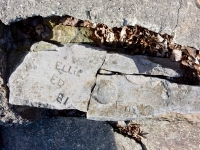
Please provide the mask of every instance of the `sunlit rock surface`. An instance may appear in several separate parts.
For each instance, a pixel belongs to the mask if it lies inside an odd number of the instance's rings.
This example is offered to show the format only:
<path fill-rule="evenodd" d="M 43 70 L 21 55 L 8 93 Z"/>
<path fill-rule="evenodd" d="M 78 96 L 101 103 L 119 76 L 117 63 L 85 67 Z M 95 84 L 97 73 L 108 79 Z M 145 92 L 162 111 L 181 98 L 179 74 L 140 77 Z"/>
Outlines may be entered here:
<path fill-rule="evenodd" d="M 45 51 L 31 52 L 27 54 L 24 60 L 20 66 L 18 66 L 9 79 L 10 96 L 9 101 L 11 104 L 20 105 L 27 105 L 31 106 L 47 108 L 56 109 L 77 109 L 83 111 L 87 111 L 88 102 L 90 98 L 90 94 L 93 87 L 95 83 L 96 77 L 95 77 L 97 72 L 101 66 L 105 58 L 106 52 L 100 50 L 96 48 L 92 48 L 79 45 L 66 45 L 63 47 L 58 47 L 53 50 L 49 51 Z"/>
<path fill-rule="evenodd" d="M 27 54 L 22 62 L 11 75 L 9 79 L 10 96 L 9 103 L 17 105 L 25 105 L 37 107 L 56 109 L 77 109 L 86 112 L 88 119 L 101 120 L 123 120 L 147 117 L 152 117 L 173 112 L 184 114 L 193 113 L 199 113 L 200 105 L 199 87 L 179 84 L 170 82 L 164 79 L 158 78 L 158 75 L 173 77 L 181 76 L 182 72 L 178 64 L 167 59 L 144 56 L 133 56 L 108 53 L 104 50 L 85 45 L 69 44 L 59 47 L 49 43 L 44 42 L 40 42 L 35 44 L 31 47 L 31 51 Z M 148 75 L 150 76 L 142 76 L 142 74 Z"/>
<path fill-rule="evenodd" d="M 107 54 L 106 57 L 105 61 L 101 69 L 111 71 L 120 73 L 125 74 L 138 74 L 157 75 L 161 75 L 165 76 L 174 77 L 182 76 L 183 72 L 180 68 L 180 67 L 179 63 L 172 62 L 171 60 L 166 58 L 152 57 L 141 55 L 134 55 L 134 56 L 118 54 Z"/>
<path fill-rule="evenodd" d="M 184 114 L 191 113 L 195 113 L 200 112 L 200 97 L 199 93 L 200 87 L 194 86 L 183 85 L 179 85 L 175 83 L 171 83 L 168 81 L 161 79 L 149 77 L 130 75 L 113 75 L 111 76 L 101 75 L 97 77 L 96 85 L 92 94 L 88 111 L 87 116 L 88 119 L 101 120 L 127 120 L 146 117 L 151 117 L 172 112 L 176 112 Z"/>

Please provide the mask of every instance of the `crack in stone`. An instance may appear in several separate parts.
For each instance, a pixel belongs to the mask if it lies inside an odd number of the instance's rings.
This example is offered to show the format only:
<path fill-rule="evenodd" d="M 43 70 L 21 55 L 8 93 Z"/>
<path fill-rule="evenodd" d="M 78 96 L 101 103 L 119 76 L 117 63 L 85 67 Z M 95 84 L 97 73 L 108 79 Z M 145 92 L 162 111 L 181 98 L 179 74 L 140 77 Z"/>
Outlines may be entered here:
<path fill-rule="evenodd" d="M 182 0 L 179 0 L 179 7 L 177 11 L 177 18 L 176 25 L 174 31 L 175 33 L 176 31 L 176 29 L 178 25 L 179 21 L 179 16 L 180 10 L 182 6 Z"/>
<path fill-rule="evenodd" d="M 180 84 L 185 85 L 191 85 L 193 84 L 188 84 L 180 83 L 180 79 L 181 81 L 183 77 L 182 76 L 178 77 L 173 77 L 161 75 L 157 75 L 143 74 L 129 74 L 113 71 L 112 71 L 104 69 L 105 71 L 109 71 L 111 74 L 102 73 L 98 73 L 98 75 L 110 76 L 115 75 L 120 75 L 124 76 L 126 75 L 141 76 L 155 78 L 166 80 L 172 83 Z"/>
<path fill-rule="evenodd" d="M 100 70 L 104 64 L 106 59 L 107 51 L 106 52 L 106 53 L 101 65 L 96 73 L 95 77 L 95 81 L 93 87 L 92 85 L 90 96 L 87 107 L 87 112 L 89 108 L 89 107 L 92 94 L 96 85 L 97 78 L 97 74 L 98 75 Z"/>
<path fill-rule="evenodd" d="M 86 15 L 90 21 L 91 20 L 92 20 L 91 16 L 91 12 L 90 14 L 91 10 L 88 11 L 86 11 Z"/>
<path fill-rule="evenodd" d="M 173 79 L 177 79 L 179 77 L 175 78 L 177 77 L 172 77 L 161 75 L 155 75 L 141 74 L 128 74 L 114 71 L 106 70 L 107 71 L 111 72 L 113 74 L 111 74 L 97 73 L 100 75 L 104 75 L 108 76 L 115 75 L 130 75 L 139 76 L 152 77 L 162 79 L 164 79 L 174 83 L 177 83 L 173 81 Z"/>

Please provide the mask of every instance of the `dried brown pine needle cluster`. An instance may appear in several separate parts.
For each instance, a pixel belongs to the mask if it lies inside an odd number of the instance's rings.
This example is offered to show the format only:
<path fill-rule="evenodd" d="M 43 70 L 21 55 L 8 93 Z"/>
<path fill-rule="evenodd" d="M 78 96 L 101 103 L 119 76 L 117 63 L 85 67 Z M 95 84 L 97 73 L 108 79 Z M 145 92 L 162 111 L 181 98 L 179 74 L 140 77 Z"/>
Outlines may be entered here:
<path fill-rule="evenodd" d="M 200 84 L 200 79 L 199 81 L 200 75 L 200 51 L 195 49 L 196 48 L 186 47 L 181 47 L 181 49 L 180 49 L 182 53 L 180 54 L 182 54 L 180 62 L 180 64 L 185 71 L 184 77 L 185 81 L 184 82 L 188 84 L 192 83 L 198 85 Z"/>
<path fill-rule="evenodd" d="M 115 28 L 110 28 L 105 25 L 99 24 L 97 24 L 94 33 L 96 39 L 98 40 L 99 44 L 107 45 L 107 46 L 123 48 L 126 50 L 123 52 L 130 54 L 142 54 L 154 56 L 168 57 L 169 55 L 168 48 L 169 42 L 172 38 L 172 37 L 165 35 L 163 35 L 167 37 L 165 39 L 160 35 L 142 27 L 138 26 L 124 26 L 121 28 L 113 27 Z"/>
<path fill-rule="evenodd" d="M 141 142 L 142 138 L 147 138 L 143 135 L 149 134 L 147 133 L 142 132 L 140 128 L 140 124 L 136 124 L 130 123 L 125 126 L 120 126 L 118 123 L 116 126 L 116 131 L 121 134 L 122 134 L 131 138 L 134 138 L 136 141 Z"/>

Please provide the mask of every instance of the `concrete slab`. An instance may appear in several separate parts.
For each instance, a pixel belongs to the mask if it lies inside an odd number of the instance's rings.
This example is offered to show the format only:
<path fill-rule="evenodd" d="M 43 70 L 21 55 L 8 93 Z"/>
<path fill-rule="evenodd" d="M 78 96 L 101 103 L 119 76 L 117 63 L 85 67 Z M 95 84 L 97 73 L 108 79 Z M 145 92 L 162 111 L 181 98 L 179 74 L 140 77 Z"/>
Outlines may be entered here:
<path fill-rule="evenodd" d="M 158 150 L 156 149 L 165 150 L 187 150 L 191 149 L 192 150 L 196 150 L 200 148 L 200 140 L 198 136 L 200 132 L 200 124 L 190 124 L 189 122 L 185 121 L 173 121 L 165 120 L 162 121 L 150 119 L 142 119 L 144 120 L 136 121 L 136 122 L 141 124 L 142 130 L 145 132 L 150 133 L 146 135 L 147 138 L 142 140 L 148 150 Z"/>
<path fill-rule="evenodd" d="M 150 2 L 145 0 L 125 1 L 112 1 L 108 0 L 102 1 L 94 0 L 96 1 L 87 0 L 83 1 L 83 0 L 72 1 L 48 0 L 27 0 L 29 1 L 21 0 L 17 1 L 9 0 L 2 3 L 1 9 L 5 8 L 5 14 L 2 14 L 0 17 L 5 24 L 9 23 L 9 22 L 35 15 L 40 15 L 44 17 L 54 15 L 63 15 L 67 14 L 81 19 L 90 19 L 97 23 L 104 23 L 110 26 L 120 26 L 128 24 L 133 25 L 137 24 L 151 29 L 157 32 L 161 31 L 168 33 L 172 33 L 177 23 L 177 15 L 178 9 L 180 5 L 179 1 L 169 1 L 155 0 L 154 2 Z M 15 15 L 12 13 L 15 12 Z"/>

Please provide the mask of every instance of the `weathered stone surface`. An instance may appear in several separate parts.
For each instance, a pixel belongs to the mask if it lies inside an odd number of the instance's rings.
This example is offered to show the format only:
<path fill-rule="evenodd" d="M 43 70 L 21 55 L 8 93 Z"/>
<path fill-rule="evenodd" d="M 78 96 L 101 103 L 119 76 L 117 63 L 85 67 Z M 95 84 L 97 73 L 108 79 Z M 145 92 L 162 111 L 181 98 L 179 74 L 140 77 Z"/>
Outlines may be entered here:
<path fill-rule="evenodd" d="M 90 28 L 82 27 L 65 26 L 61 25 L 57 25 L 53 27 L 52 32 L 46 39 L 50 40 L 55 41 L 62 44 L 71 43 L 93 43 L 92 36 L 93 33 L 91 29 Z"/>
<path fill-rule="evenodd" d="M 41 41 L 39 42 L 38 42 L 32 45 L 30 49 L 30 50 L 35 52 L 42 51 L 55 51 L 57 48 L 57 46 L 53 44 L 46 42 Z"/>
<path fill-rule="evenodd" d="M 123 149 L 131 150 L 133 149 L 140 150 L 141 146 L 135 142 L 135 141 L 116 133 L 114 133 L 110 125 L 109 125 L 104 122 L 87 120 L 83 118 L 56 117 L 58 118 L 46 119 L 45 121 L 44 119 L 28 125 L 22 125 L 15 127 L 2 127 L 2 135 L 3 139 L 2 141 L 3 145 L 2 149 L 15 150 L 13 149 L 27 150 L 27 148 L 36 149 L 53 150 L 57 149 L 74 150 L 72 149 L 79 150 L 119 150 Z"/>
<path fill-rule="evenodd" d="M 164 58 L 150 57 L 142 55 L 135 55 L 135 56 L 116 54 L 107 54 L 106 57 L 105 61 L 101 69 L 111 71 L 117 72 L 125 74 L 140 74 L 157 75 L 161 75 L 165 76 L 174 77 L 180 76 L 184 73 L 183 72 L 180 68 L 180 67 L 179 63 L 173 62 L 170 59 Z"/>
<path fill-rule="evenodd" d="M 178 23 L 175 32 L 174 42 L 187 46 L 191 46 L 196 48 L 200 50 L 200 29 L 199 25 L 200 23 L 199 14 L 200 8 L 199 8 L 195 5 L 195 1 L 197 0 L 182 0 L 181 3 L 181 5 L 178 16 Z"/>
<path fill-rule="evenodd" d="M 136 122 L 140 123 L 143 131 L 150 134 L 145 135 L 147 138 L 142 140 L 147 149 L 148 150 L 158 150 L 156 149 L 165 150 L 198 150 L 200 147 L 200 141 L 199 137 L 200 131 L 200 124 L 191 124 L 185 121 L 169 122 L 171 121 L 160 121 L 149 119 L 144 119 Z"/>
<path fill-rule="evenodd" d="M 98 121 L 99 122 L 84 119 L 82 118 L 57 117 L 55 118 L 47 119 L 43 119 L 31 124 L 27 125 L 23 125 L 4 127 L 0 128 L 2 138 L 0 143 L 2 144 L 1 149 L 5 150 L 9 149 L 10 150 L 18 149 L 25 150 L 30 147 L 33 149 L 76 149 L 96 149 L 123 150 L 142 150 L 141 146 L 132 139 L 123 136 L 119 134 L 114 132 L 110 126 L 104 122 Z M 149 133 L 145 136 L 148 138 L 142 140 L 143 143 L 148 150 L 155 150 L 159 149 L 166 150 L 188 150 L 190 149 L 195 150 L 200 148 L 200 141 L 199 137 L 200 131 L 199 124 L 191 124 L 187 122 L 179 121 L 180 122 L 161 121 L 150 119 L 145 119 L 138 121 L 132 121 L 133 123 L 137 123 L 141 124 L 141 128 L 145 133 Z"/>
<path fill-rule="evenodd" d="M 9 39 L 8 33 L 9 35 L 8 29 L 1 21 L 0 23 L 0 125 L 9 123 L 14 122 L 20 122 L 20 117 L 18 116 L 13 112 L 12 111 L 8 103 L 8 91 L 6 87 L 7 67 L 7 55 L 6 50 L 8 49 L 8 45 L 11 43 L 5 43 L 8 42 L 8 37 Z"/>
<path fill-rule="evenodd" d="M 10 96 L 9 103 L 17 105 L 25 105 L 48 108 L 55 109 L 77 109 L 83 111 L 87 111 L 87 107 L 90 96 L 91 90 L 95 83 L 96 77 L 95 77 L 98 70 L 101 66 L 105 58 L 106 52 L 94 47 L 93 46 L 92 51 L 90 46 L 72 45 L 70 44 L 63 47 L 58 47 L 53 51 L 44 51 L 32 52 L 28 53 L 24 59 L 23 63 L 19 65 L 16 69 L 11 75 L 9 79 Z"/>
<path fill-rule="evenodd" d="M 101 120 L 127 120 L 135 118 L 150 117 L 168 113 L 175 112 L 183 114 L 192 113 L 200 113 L 200 103 L 199 101 L 200 97 L 199 93 L 200 87 L 196 86 L 180 85 L 161 79 L 149 77 L 129 75 L 113 75 L 109 76 L 103 75 L 98 75 L 97 78 L 96 85 L 94 89 L 92 94 L 88 111 L 87 116 L 88 119 Z"/>
<path fill-rule="evenodd" d="M 133 25 L 137 24 L 147 28 L 156 32 L 166 33 L 171 35 L 175 35 L 175 41 L 179 44 L 181 44 L 195 47 L 200 50 L 199 38 L 199 28 L 198 24 L 200 23 L 198 13 L 199 15 L 199 9 L 195 5 L 194 0 L 181 0 L 177 1 L 169 0 L 171 1 L 155 0 L 154 2 L 150 2 L 145 0 L 125 1 L 115 1 L 115 2 L 108 0 L 101 1 L 81 0 L 74 1 L 70 0 L 66 1 L 52 0 L 35 1 L 29 0 L 28 1 L 22 0 L 14 1 L 16 0 L 9 0 L 0 2 L 0 11 L 1 9 L 0 17 L 2 21 L 6 24 L 18 20 L 37 15 L 40 15 L 44 17 L 55 15 L 63 16 L 67 14 L 75 17 L 81 19 L 89 19 L 97 23 L 104 23 L 112 27 L 116 26 L 129 25 Z M 15 15 L 12 13 L 15 12 Z"/>
<path fill-rule="evenodd" d="M 28 17 L 28 16 L 39 15 L 45 17 L 53 15 L 63 15 L 67 14 L 81 19 L 90 19 L 97 23 L 104 23 L 110 26 L 120 26 L 128 24 L 133 25 L 137 24 L 151 29 L 158 32 L 160 31 L 168 33 L 172 33 L 177 23 L 177 16 L 179 6 L 180 8 L 180 3 L 177 1 L 167 1 L 157 0 L 152 3 L 144 0 L 126 1 L 115 1 L 115 2 L 107 0 L 103 1 L 93 1 L 89 0 L 81 1 L 83 0 L 71 1 L 60 1 L 56 0 L 32 1 L 19 0 L 17 2 L 13 0 L 8 0 L 2 4 L 0 9 L 4 9 L 5 14 L 1 14 L 2 21 L 7 24 L 8 23 L 15 20 Z M 15 15 L 12 13 L 15 12 Z"/>
<path fill-rule="evenodd" d="M 172 122 L 181 121 L 185 121 L 193 124 L 200 123 L 200 113 L 193 113 L 183 114 L 172 112 L 173 113 L 159 115 L 159 116 L 154 117 L 154 119 L 162 121 L 174 121 Z"/>

